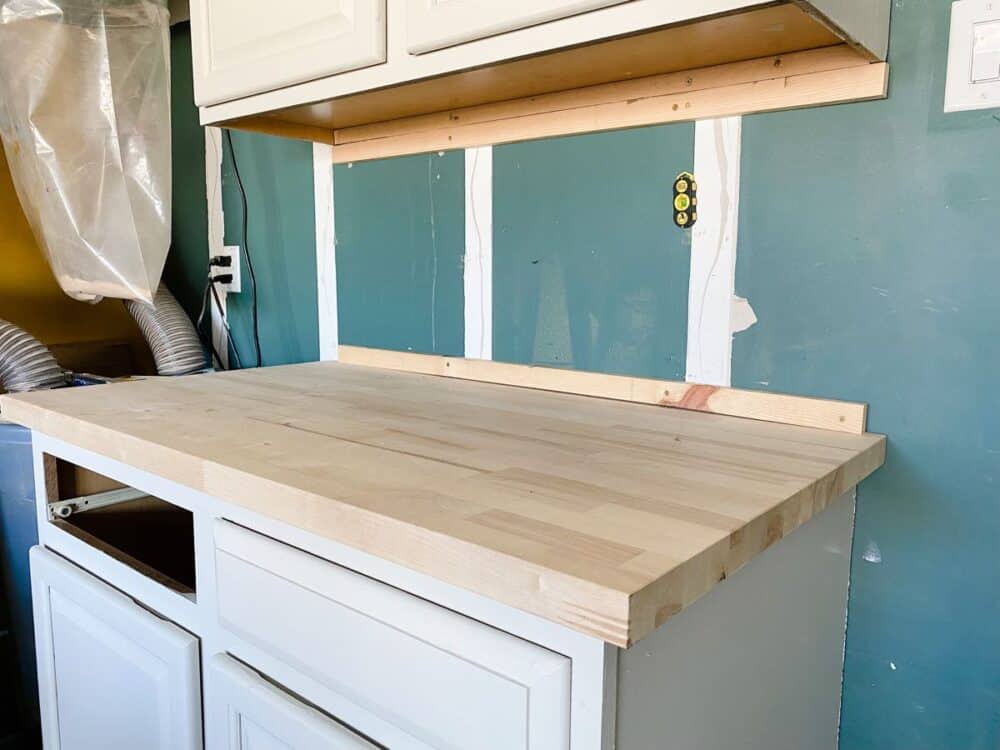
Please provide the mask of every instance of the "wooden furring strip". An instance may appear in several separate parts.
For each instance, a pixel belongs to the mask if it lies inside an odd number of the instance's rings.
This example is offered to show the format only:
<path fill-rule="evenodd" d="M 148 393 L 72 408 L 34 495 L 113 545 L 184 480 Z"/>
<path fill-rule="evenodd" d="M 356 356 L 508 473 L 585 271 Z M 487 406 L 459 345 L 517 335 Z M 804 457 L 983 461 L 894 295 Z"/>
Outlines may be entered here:
<path fill-rule="evenodd" d="M 341 345 L 338 359 L 343 363 L 566 393 L 704 412 L 863 435 L 866 428 L 867 408 L 865 404 L 696 384 L 498 362 L 383 350 Z"/>
<path fill-rule="evenodd" d="M 868 65 L 847 44 L 782 55 L 724 64 L 692 70 L 665 73 L 508 100 L 335 129 L 335 145 L 395 137 L 416 132 L 432 132 L 460 125 L 467 125 L 554 112 L 563 112 L 599 105 L 716 89 L 742 84 Z"/>
<path fill-rule="evenodd" d="M 760 59 L 595 86 L 338 130 L 334 132 L 334 163 L 343 163 L 447 149 L 464 148 L 558 136 L 719 117 L 882 98 L 887 94 L 888 64 L 863 62 L 846 44 L 781 57 Z"/>

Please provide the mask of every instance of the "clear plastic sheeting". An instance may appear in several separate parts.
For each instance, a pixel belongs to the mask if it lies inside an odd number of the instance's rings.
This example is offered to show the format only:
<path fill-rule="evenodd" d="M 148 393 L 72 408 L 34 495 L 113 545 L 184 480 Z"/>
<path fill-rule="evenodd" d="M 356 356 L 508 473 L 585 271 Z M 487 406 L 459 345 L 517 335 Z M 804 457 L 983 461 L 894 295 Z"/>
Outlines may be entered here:
<path fill-rule="evenodd" d="M 152 0 L 0 0 L 0 132 L 20 202 L 63 290 L 74 299 L 89 301 L 112 297 L 152 303 L 170 244 L 171 143 L 170 136 L 169 14 L 165 3 Z"/>

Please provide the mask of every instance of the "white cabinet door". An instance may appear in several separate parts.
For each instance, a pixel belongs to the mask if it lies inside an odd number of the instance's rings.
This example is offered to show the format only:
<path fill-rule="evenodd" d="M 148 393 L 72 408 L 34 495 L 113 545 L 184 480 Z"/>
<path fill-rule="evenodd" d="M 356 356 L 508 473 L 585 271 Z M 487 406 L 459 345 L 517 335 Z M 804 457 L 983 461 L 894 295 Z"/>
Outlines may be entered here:
<path fill-rule="evenodd" d="M 283 0 L 278 3 L 241 0 L 191 0 L 195 99 L 198 105 L 204 106 L 385 62 L 386 56 L 386 27 L 385 0 Z"/>
<path fill-rule="evenodd" d="M 249 668 L 224 655 L 216 655 L 206 664 L 206 713 L 205 717 L 206 741 L 210 750 L 355 750 L 376 750 L 375 746 L 342 725 L 316 710 L 300 702 L 279 688 L 266 681 Z"/>
<path fill-rule="evenodd" d="M 199 645 L 195 637 L 144 609 L 129 598 L 46 549 L 34 547 L 30 554 L 43 737 L 46 750 L 197 750 L 202 747 Z"/>
<path fill-rule="evenodd" d="M 500 3 L 493 0 L 407 0 L 407 45 L 409 53 L 418 54 L 495 35 L 541 23 L 560 19 L 601 8 L 621 4 L 625 0 L 506 0 Z"/>

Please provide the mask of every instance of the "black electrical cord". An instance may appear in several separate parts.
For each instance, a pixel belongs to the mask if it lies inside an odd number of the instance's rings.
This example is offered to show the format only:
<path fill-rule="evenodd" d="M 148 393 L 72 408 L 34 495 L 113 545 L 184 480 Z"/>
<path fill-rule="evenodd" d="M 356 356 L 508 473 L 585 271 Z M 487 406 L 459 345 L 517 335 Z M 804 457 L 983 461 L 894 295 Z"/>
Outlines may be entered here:
<path fill-rule="evenodd" d="M 227 367 L 216 349 L 211 334 L 206 337 L 203 332 L 205 315 L 209 304 L 209 297 L 213 298 L 227 339 L 227 352 L 231 352 L 235 361 L 237 369 L 243 368 L 239 352 L 237 347 L 218 293 L 214 284 L 221 282 L 227 282 L 233 280 L 230 274 L 211 275 L 212 266 L 210 262 L 209 273 L 202 297 L 202 302 L 196 325 L 196 329 L 204 346 L 210 350 L 214 360 L 220 369 L 233 369 Z"/>
<path fill-rule="evenodd" d="M 222 324 L 226 333 L 228 344 L 235 360 L 237 369 L 243 369 L 242 363 L 230 328 L 219 296 L 215 287 L 216 279 L 210 279 L 210 290 L 216 306 L 219 312 Z"/>
<path fill-rule="evenodd" d="M 252 308 L 251 313 L 253 334 L 256 356 L 256 367 L 262 367 L 262 357 L 259 330 L 258 300 L 257 283 L 248 241 L 248 204 L 247 195 L 238 164 L 230 130 L 226 129 L 226 136 L 234 171 L 242 202 L 242 248 L 247 264 L 248 273 L 251 285 L 252 301 Z"/>
<path fill-rule="evenodd" d="M 211 285 L 211 281 L 209 279 L 203 291 L 200 311 L 196 323 L 196 329 L 203 345 L 210 351 L 214 361 L 220 369 L 225 369 L 222 359 L 215 348 L 211 335 L 206 337 L 203 332 L 203 323 L 209 295 L 209 289 Z"/>

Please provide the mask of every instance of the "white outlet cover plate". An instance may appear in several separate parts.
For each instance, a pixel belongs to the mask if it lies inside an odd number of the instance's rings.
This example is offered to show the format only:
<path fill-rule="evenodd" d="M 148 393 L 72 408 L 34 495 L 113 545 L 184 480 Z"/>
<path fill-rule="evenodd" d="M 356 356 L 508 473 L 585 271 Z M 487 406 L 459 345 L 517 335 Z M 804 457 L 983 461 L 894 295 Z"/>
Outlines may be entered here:
<path fill-rule="evenodd" d="M 221 267 L 223 268 L 215 267 L 212 272 L 216 275 L 231 273 L 233 277 L 233 281 L 228 284 L 218 283 L 216 287 L 218 291 L 228 294 L 237 294 L 241 292 L 241 257 L 240 246 L 224 246 L 219 255 L 224 256 L 232 257 L 232 264 L 229 268 Z"/>
<path fill-rule="evenodd" d="M 949 112 L 1000 107 L 1000 67 L 997 80 L 974 80 L 983 77 L 982 68 L 991 66 L 995 55 L 1000 60 L 1000 50 L 995 50 L 995 40 L 1000 37 L 1000 0 L 956 0 L 952 5 L 952 12 L 944 111 Z"/>

